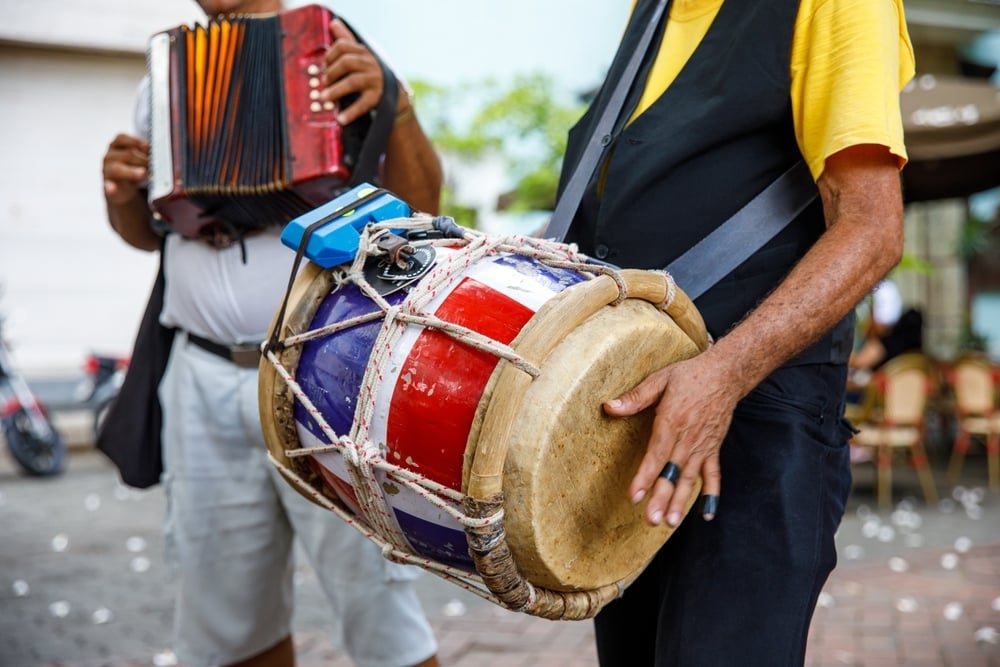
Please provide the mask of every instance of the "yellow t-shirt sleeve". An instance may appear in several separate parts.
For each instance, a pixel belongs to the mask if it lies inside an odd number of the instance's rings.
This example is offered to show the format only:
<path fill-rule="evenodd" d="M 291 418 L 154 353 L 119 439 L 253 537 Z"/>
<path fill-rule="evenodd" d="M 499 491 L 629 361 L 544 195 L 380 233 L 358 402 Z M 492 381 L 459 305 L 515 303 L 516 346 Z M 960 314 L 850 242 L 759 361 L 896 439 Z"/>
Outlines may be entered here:
<path fill-rule="evenodd" d="M 874 144 L 886 146 L 898 159 L 900 168 L 907 161 L 899 105 L 899 92 L 914 75 L 915 67 L 913 53 L 906 27 L 901 0 L 802 0 L 796 24 L 791 61 L 791 100 L 797 140 L 814 178 L 820 178 L 828 156 L 853 145 Z"/>

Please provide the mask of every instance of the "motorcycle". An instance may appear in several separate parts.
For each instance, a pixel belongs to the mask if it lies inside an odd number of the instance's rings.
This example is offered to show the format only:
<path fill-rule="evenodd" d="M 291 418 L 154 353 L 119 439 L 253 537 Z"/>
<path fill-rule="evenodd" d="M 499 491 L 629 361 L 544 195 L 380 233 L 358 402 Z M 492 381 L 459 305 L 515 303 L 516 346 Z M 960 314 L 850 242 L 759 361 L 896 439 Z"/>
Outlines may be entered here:
<path fill-rule="evenodd" d="M 106 416 L 123 383 L 131 359 L 126 356 L 91 353 L 86 357 L 83 367 L 84 377 L 75 388 L 74 395 L 80 406 L 91 411 L 93 418 L 93 434 L 95 439 Z"/>
<path fill-rule="evenodd" d="M 25 473 L 34 476 L 52 476 L 62 473 L 65 467 L 66 447 L 60 435 L 54 427 L 45 407 L 17 369 L 7 344 L 0 329 L 0 429 L 12 457 Z"/>

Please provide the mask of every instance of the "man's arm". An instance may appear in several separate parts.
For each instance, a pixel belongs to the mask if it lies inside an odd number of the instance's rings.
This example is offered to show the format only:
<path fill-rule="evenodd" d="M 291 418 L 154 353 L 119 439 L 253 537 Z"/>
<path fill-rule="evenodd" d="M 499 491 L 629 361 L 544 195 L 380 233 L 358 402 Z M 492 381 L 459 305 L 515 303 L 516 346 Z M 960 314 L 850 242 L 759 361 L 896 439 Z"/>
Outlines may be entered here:
<path fill-rule="evenodd" d="M 396 120 L 386 146 L 383 168 L 383 183 L 385 187 L 401 197 L 417 210 L 433 214 L 439 213 L 442 170 L 438 156 L 413 113 L 409 96 L 401 86 L 396 112 Z M 348 107 L 342 109 L 338 119 L 341 124 L 347 125 L 377 106 L 383 94 L 384 82 L 381 66 L 372 52 L 358 40 L 342 21 L 335 19 L 329 24 L 333 42 L 325 57 L 326 69 L 324 74 L 327 87 L 322 94 L 322 100 L 336 101 L 351 93 L 358 93 L 359 97 Z"/>
<path fill-rule="evenodd" d="M 631 391 L 604 406 L 610 415 L 632 415 L 655 403 L 656 415 L 648 448 L 628 491 L 635 503 L 649 495 L 646 517 L 649 524 L 678 524 L 699 473 L 704 480 L 703 494 L 718 496 L 720 488 L 719 450 L 738 401 L 783 363 L 807 347 L 849 313 L 901 258 L 903 237 L 903 215 L 897 158 L 883 146 L 858 144 L 830 156 L 818 182 L 828 229 L 785 279 L 754 311 L 703 354 L 657 371 Z M 682 471 L 676 487 L 657 476 L 668 461 L 678 464 Z"/>
<path fill-rule="evenodd" d="M 398 194 L 418 211 L 437 215 L 440 211 L 440 198 L 443 175 L 441 164 L 438 156 L 414 114 L 411 100 L 405 91 L 400 90 L 400 99 L 395 124 L 388 140 L 383 168 L 383 180 L 386 188 Z"/>
<path fill-rule="evenodd" d="M 148 251 L 159 250 L 162 238 L 150 226 L 150 212 L 144 191 L 139 185 L 147 179 L 149 150 L 148 143 L 136 137 L 120 134 L 111 141 L 103 160 L 102 170 L 108 219 L 113 229 L 129 244 L 139 249 Z"/>

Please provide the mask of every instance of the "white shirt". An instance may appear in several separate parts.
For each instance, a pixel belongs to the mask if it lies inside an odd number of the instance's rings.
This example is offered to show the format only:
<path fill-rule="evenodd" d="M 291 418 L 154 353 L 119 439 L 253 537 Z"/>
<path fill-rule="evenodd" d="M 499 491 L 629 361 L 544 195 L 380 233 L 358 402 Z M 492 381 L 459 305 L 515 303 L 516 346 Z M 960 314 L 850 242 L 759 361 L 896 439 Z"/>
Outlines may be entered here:
<path fill-rule="evenodd" d="M 259 341 L 263 339 L 284 295 L 296 252 L 280 243 L 280 228 L 274 228 L 245 238 L 246 264 L 239 243 L 219 251 L 202 241 L 185 239 L 176 234 L 168 234 L 165 255 L 165 297 L 159 321 L 165 326 L 178 327 L 195 334 L 225 344 Z M 135 112 L 137 134 L 147 139 L 150 135 L 149 102 L 150 89 L 149 78 L 145 77 L 138 88 Z"/>

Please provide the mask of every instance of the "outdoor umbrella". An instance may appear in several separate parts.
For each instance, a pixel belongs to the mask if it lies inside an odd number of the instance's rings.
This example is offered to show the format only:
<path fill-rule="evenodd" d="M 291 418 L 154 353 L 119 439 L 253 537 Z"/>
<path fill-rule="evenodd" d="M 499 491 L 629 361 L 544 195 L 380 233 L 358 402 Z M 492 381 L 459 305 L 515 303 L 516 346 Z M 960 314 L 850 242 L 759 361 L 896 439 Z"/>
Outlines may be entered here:
<path fill-rule="evenodd" d="M 983 80 L 938 77 L 923 74 L 909 84 L 900 96 L 905 140 L 909 161 L 902 171 L 904 196 L 907 202 L 924 201 L 967 196 L 1000 186 L 1000 88 Z"/>

